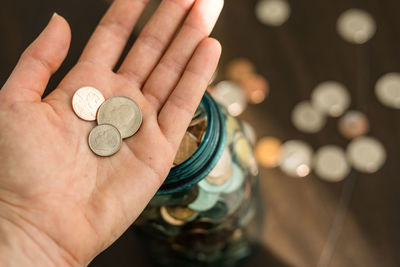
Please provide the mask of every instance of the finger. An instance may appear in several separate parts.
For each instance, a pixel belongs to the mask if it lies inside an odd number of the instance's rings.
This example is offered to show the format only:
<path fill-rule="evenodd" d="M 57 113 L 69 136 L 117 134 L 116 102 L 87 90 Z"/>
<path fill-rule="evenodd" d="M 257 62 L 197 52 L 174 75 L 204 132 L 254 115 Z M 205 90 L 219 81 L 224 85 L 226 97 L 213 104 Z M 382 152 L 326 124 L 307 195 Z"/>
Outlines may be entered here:
<path fill-rule="evenodd" d="M 65 19 L 58 15 L 54 14 L 48 25 L 34 42 L 25 50 L 10 77 L 2 89 L 5 95 L 10 97 L 11 101 L 40 101 L 44 91 L 51 76 L 60 66 L 64 60 L 68 52 L 71 38 L 70 28 Z"/>
<path fill-rule="evenodd" d="M 175 90 L 171 94 L 165 104 L 160 111 L 158 119 L 161 130 L 174 147 L 178 147 L 183 135 L 191 120 L 196 109 L 200 102 L 203 95 L 216 68 L 221 52 L 221 47 L 218 41 L 211 38 L 207 38 L 201 42 L 199 46 L 196 50 Z"/>
<path fill-rule="evenodd" d="M 133 82 L 140 88 L 156 65 L 170 43 L 172 39 L 195 0 L 163 0 L 159 7 L 141 33 L 125 59 L 118 73 L 126 77 Z"/>
<path fill-rule="evenodd" d="M 217 20 L 223 6 L 223 0 L 199 0 L 193 8 L 173 43 L 150 76 L 143 89 L 143 95 L 151 101 L 157 111 L 161 108 L 164 103 L 179 80 L 186 66 L 199 43 L 210 34 Z"/>
<path fill-rule="evenodd" d="M 112 69 L 119 59 L 123 50 L 136 22 L 149 0 L 116 0 L 112 5 L 100 22 L 85 48 L 80 58 L 79 62 L 88 62 L 103 65 L 108 68 Z"/>

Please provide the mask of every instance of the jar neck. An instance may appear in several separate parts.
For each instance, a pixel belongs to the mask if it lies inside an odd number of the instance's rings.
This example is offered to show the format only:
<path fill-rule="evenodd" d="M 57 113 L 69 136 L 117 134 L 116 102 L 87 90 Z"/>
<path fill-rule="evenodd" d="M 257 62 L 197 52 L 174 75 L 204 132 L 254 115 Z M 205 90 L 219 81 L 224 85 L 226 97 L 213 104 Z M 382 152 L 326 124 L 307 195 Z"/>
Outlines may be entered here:
<path fill-rule="evenodd" d="M 202 99 L 201 104 L 203 105 L 207 118 L 207 127 L 202 140 L 194 154 L 184 162 L 172 168 L 165 181 L 158 191 L 157 195 L 171 194 L 187 190 L 205 178 L 208 174 L 216 165 L 223 152 L 226 142 L 226 135 L 225 116 L 221 108 L 210 95 L 206 92 Z"/>

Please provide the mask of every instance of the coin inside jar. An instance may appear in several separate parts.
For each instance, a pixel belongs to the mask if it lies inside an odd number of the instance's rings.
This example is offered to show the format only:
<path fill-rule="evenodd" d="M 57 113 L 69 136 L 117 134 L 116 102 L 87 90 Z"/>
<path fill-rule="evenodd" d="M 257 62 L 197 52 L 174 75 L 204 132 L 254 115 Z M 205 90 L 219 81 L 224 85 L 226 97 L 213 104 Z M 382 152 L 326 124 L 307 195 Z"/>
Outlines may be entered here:
<path fill-rule="evenodd" d="M 253 146 L 256 144 L 257 138 L 256 132 L 252 125 L 245 121 L 242 121 L 243 131 L 245 135 Z"/>
<path fill-rule="evenodd" d="M 186 132 L 182 140 L 177 153 L 174 160 L 174 165 L 178 165 L 182 163 L 188 159 L 197 150 L 198 146 L 197 139 L 195 136 L 188 132 Z"/>
<path fill-rule="evenodd" d="M 97 155 L 107 157 L 105 156 L 110 156 L 118 152 L 121 147 L 122 143 L 122 139 L 119 130 L 112 125 L 104 124 L 103 125 L 99 125 L 92 129 L 92 131 L 90 132 L 88 140 L 90 149 Z"/>
<path fill-rule="evenodd" d="M 181 226 L 185 224 L 185 221 L 179 220 L 175 218 L 168 213 L 167 206 L 161 206 L 160 211 L 161 216 L 164 221 L 171 225 L 177 226 Z"/>
<path fill-rule="evenodd" d="M 200 143 L 201 143 L 203 137 L 206 131 L 207 127 L 207 123 L 206 118 L 202 118 L 204 119 L 197 121 L 197 123 L 190 126 L 187 130 L 190 133 L 197 138 L 197 142 Z"/>
<path fill-rule="evenodd" d="M 366 134 L 369 130 L 369 121 L 366 115 L 363 113 L 359 111 L 351 110 L 346 113 L 342 118 L 340 118 L 338 125 L 339 131 L 343 136 L 349 139 L 352 139 Z"/>
<path fill-rule="evenodd" d="M 209 209 L 213 207 L 218 200 L 219 199 L 219 195 L 218 193 L 214 193 L 208 192 L 203 189 L 200 186 L 199 191 L 197 197 L 193 202 L 188 205 L 189 208 L 196 211 L 204 211 Z"/>
<path fill-rule="evenodd" d="M 127 138 L 135 134 L 139 129 L 141 125 L 142 121 L 142 113 L 140 108 L 136 102 L 129 98 L 120 96 L 116 96 L 108 99 L 101 105 L 98 111 L 97 116 L 97 120 L 98 124 L 110 124 L 116 127 L 120 132 L 123 139 Z"/>
<path fill-rule="evenodd" d="M 100 91 L 93 87 L 87 86 L 79 89 L 75 92 L 72 98 L 72 106 L 75 113 L 78 117 L 84 120 L 88 121 L 92 121 L 96 120 L 97 111 L 102 103 L 105 101 L 104 97 Z"/>
<path fill-rule="evenodd" d="M 166 211 L 167 209 L 168 214 L 175 218 L 175 219 L 183 221 L 187 221 L 193 218 L 193 216 L 197 216 L 197 212 L 193 210 L 188 207 L 184 206 L 166 206 Z"/>

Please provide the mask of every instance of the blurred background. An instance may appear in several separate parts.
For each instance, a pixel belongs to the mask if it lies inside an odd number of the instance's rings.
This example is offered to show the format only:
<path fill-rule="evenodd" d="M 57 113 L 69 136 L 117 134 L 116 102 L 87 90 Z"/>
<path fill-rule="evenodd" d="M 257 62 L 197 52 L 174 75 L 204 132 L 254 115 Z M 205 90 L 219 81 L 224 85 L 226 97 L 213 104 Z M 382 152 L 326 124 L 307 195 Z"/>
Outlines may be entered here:
<path fill-rule="evenodd" d="M 400 37 L 399 0 L 301 0 L 226 0 L 224 10 L 213 34 L 222 43 L 223 53 L 216 77 L 209 89 L 216 98 L 221 98 L 230 112 L 247 122 L 249 134 L 254 133 L 254 146 L 260 165 L 261 196 L 266 214 L 263 231 L 261 248 L 244 266 L 400 266 L 400 216 L 398 210 L 400 199 L 400 110 Z M 104 0 L 35 0 L 3 0 L 0 10 L 0 84 L 4 84 L 22 52 L 44 27 L 55 10 L 67 19 L 72 27 L 72 43 L 68 58 L 49 84 L 47 93 L 57 86 L 61 79 L 75 63 L 91 33 L 111 2 Z M 90 266 L 151 266 L 133 232 L 128 230 L 115 244 L 96 258 Z M 130 41 L 130 46 L 146 20 L 160 1 L 152 0 Z"/>

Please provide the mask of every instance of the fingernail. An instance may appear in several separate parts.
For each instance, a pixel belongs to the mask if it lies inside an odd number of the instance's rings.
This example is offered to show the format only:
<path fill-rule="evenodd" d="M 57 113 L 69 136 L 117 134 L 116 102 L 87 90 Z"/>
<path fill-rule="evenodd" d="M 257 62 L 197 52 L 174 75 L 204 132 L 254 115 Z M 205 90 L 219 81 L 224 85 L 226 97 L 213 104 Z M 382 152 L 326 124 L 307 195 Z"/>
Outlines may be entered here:
<path fill-rule="evenodd" d="M 58 13 L 54 12 L 52 16 L 52 18 L 59 16 Z"/>

